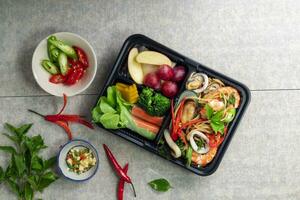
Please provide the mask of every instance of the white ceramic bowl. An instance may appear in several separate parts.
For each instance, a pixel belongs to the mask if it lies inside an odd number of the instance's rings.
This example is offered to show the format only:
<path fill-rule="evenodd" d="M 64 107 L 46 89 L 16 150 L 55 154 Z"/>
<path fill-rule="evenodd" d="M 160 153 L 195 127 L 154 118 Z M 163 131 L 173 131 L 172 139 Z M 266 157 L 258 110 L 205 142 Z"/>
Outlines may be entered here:
<path fill-rule="evenodd" d="M 84 39 L 78 35 L 73 33 L 65 32 L 60 32 L 58 33 L 52 34 L 48 36 L 39 43 L 35 50 L 33 54 L 32 63 L 32 69 L 34 77 L 37 82 L 43 90 L 53 95 L 58 96 L 63 96 L 63 92 L 68 96 L 72 96 L 80 93 L 89 87 L 93 80 L 96 74 L 97 68 L 97 60 L 96 55 L 91 45 Z M 52 35 L 55 35 L 59 39 L 64 41 L 68 44 L 72 46 L 77 46 L 81 48 L 86 52 L 88 59 L 89 63 L 89 67 L 87 68 L 86 72 L 82 78 L 79 82 L 71 86 L 66 85 L 62 84 L 54 84 L 48 81 L 51 75 L 41 66 L 41 61 L 45 59 L 49 59 L 47 51 L 47 38 Z"/>
<path fill-rule="evenodd" d="M 61 149 L 58 155 L 58 167 L 62 175 L 66 178 L 70 180 L 79 182 L 80 181 L 85 181 L 89 179 L 94 176 L 98 169 L 99 163 L 99 159 L 98 154 L 96 150 L 89 142 L 82 140 L 78 139 L 74 139 L 65 144 Z M 96 159 L 96 165 L 87 171 L 81 174 L 78 174 L 68 170 L 68 167 L 66 162 L 66 158 L 69 151 L 73 148 L 81 148 L 83 147 L 87 148 L 91 150 Z"/>

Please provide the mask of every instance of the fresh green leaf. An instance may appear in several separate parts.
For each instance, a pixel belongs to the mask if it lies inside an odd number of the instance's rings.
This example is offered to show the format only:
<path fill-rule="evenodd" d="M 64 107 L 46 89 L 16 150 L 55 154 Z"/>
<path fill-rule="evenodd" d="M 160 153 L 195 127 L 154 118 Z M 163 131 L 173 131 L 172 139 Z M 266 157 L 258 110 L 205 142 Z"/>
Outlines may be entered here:
<path fill-rule="evenodd" d="M 19 154 L 13 154 L 13 159 L 19 176 L 21 176 L 23 174 L 26 169 L 25 160 L 23 156 Z"/>
<path fill-rule="evenodd" d="M 56 180 L 59 178 L 52 172 L 46 172 L 45 174 L 41 176 L 39 183 L 38 188 L 39 191 L 43 191 L 43 189 L 47 187 Z"/>
<path fill-rule="evenodd" d="M 30 184 L 29 183 L 25 183 L 25 192 L 24 190 L 25 196 L 25 200 L 32 200 L 33 198 L 33 189 L 32 189 Z"/>
<path fill-rule="evenodd" d="M 221 111 L 219 111 L 212 115 L 214 116 L 211 117 L 211 121 L 215 123 L 215 124 L 219 124 L 220 123 L 222 118 L 223 118 L 224 112 L 222 109 Z"/>
<path fill-rule="evenodd" d="M 14 154 L 11 155 L 11 159 L 10 163 L 6 169 L 5 174 L 5 179 L 10 179 L 8 178 L 15 180 L 18 176 L 18 172 L 15 165 L 13 157 Z"/>
<path fill-rule="evenodd" d="M 100 97 L 101 101 L 100 104 L 100 108 L 103 113 L 113 113 L 111 114 L 118 112 L 111 106 L 110 105 L 107 101 L 107 98 L 103 96 L 104 97 Z"/>
<path fill-rule="evenodd" d="M 225 126 L 223 122 L 217 123 L 219 124 L 212 122 L 210 124 L 215 133 L 220 132 L 222 135 L 224 132 L 224 130 Z"/>
<path fill-rule="evenodd" d="M 38 152 L 38 151 L 47 147 L 47 146 L 44 145 L 44 142 L 41 136 L 39 135 L 35 136 L 34 136 L 30 138 L 26 137 L 25 143 L 28 149 L 30 150 L 31 154 L 35 153 L 33 152 Z"/>
<path fill-rule="evenodd" d="M 101 116 L 100 121 L 103 126 L 108 129 L 116 129 L 121 128 L 117 125 L 119 124 L 120 116 L 118 114 L 106 113 Z"/>
<path fill-rule="evenodd" d="M 213 114 L 213 109 L 207 104 L 205 105 L 206 115 L 207 119 L 211 119 L 211 118 Z"/>
<path fill-rule="evenodd" d="M 171 187 L 170 183 L 165 179 L 161 178 L 162 179 L 157 179 L 152 181 L 148 183 L 153 189 L 157 191 L 164 192 L 168 191 Z"/>
<path fill-rule="evenodd" d="M 10 139 L 12 141 L 16 143 L 19 143 L 20 141 L 18 137 L 17 136 L 13 136 L 5 133 L 3 133 L 3 135 Z"/>
<path fill-rule="evenodd" d="M 25 135 L 32 126 L 34 124 L 25 124 L 23 125 L 18 128 L 17 128 L 16 132 L 17 131 L 19 135 Z"/>
<path fill-rule="evenodd" d="M 31 176 L 27 177 L 27 181 L 31 186 L 31 188 L 35 189 L 33 190 L 38 190 L 38 185 L 39 179 L 38 175 L 29 175 Z"/>
<path fill-rule="evenodd" d="M 34 170 L 41 171 L 43 168 L 43 162 L 42 158 L 38 157 L 40 156 L 34 155 L 33 154 L 31 161 L 31 166 L 32 170 Z"/>
<path fill-rule="evenodd" d="M 116 89 L 112 87 L 108 87 L 107 92 L 107 101 L 110 106 L 114 108 L 116 107 Z"/>
<path fill-rule="evenodd" d="M 5 178 L 5 173 L 2 167 L 0 165 L 0 184 Z"/>
<path fill-rule="evenodd" d="M 10 146 L 0 146 L 0 150 L 13 154 L 16 154 L 16 149 L 14 147 Z"/>
<path fill-rule="evenodd" d="M 100 122 L 100 119 L 103 114 L 103 113 L 100 108 L 99 106 L 95 106 L 97 107 L 93 108 L 92 113 L 92 117 L 93 121 L 97 123 L 98 122 Z"/>
<path fill-rule="evenodd" d="M 11 191 L 15 193 L 15 195 L 16 193 L 18 197 L 19 196 L 21 191 L 20 192 L 20 188 L 19 185 L 16 183 L 17 182 L 11 179 L 9 179 L 5 182 L 7 182 L 9 187 L 10 187 Z"/>
<path fill-rule="evenodd" d="M 45 160 L 43 166 L 44 166 L 44 170 L 46 170 L 52 167 L 56 164 L 57 160 L 57 157 L 55 156 L 53 157 L 52 157 L 47 160 Z"/>

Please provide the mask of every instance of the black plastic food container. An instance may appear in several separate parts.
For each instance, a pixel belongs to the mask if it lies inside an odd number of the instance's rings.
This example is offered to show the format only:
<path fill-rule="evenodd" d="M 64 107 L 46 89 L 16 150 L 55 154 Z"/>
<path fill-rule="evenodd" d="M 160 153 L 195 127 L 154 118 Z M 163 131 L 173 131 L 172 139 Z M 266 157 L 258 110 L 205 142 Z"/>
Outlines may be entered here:
<path fill-rule="evenodd" d="M 219 79 L 227 85 L 235 88 L 239 91 L 241 98 L 240 105 L 234 119 L 229 126 L 228 132 L 223 142 L 218 149 L 216 156 L 211 163 L 204 167 L 186 166 L 183 160 L 170 158 L 168 160 L 189 170 L 198 175 L 205 176 L 210 175 L 216 171 L 234 134 L 250 101 L 250 97 L 251 97 L 249 89 L 243 84 L 228 77 L 186 57 L 163 45 L 141 34 L 136 34 L 127 38 L 121 49 L 114 65 L 108 78 L 104 84 L 97 101 L 101 96 L 106 95 L 107 88 L 119 81 L 129 84 L 134 83 L 127 71 L 127 60 L 129 52 L 133 47 L 146 47 L 147 49 L 156 51 L 168 56 L 171 60 L 179 65 L 185 66 L 187 70 L 187 74 L 185 79 L 180 86 L 180 90 L 177 96 L 179 96 L 181 92 L 185 90 L 185 83 L 190 74 L 195 71 L 204 73 L 211 77 Z M 148 140 L 128 129 L 107 130 L 134 143 L 139 146 L 164 158 L 165 158 L 158 153 L 158 145 L 159 141 L 163 136 L 163 130 L 169 127 L 170 120 L 171 116 L 169 115 L 165 117 L 163 123 L 157 136 L 152 142 Z M 105 128 L 99 123 L 98 125 L 103 128 Z"/>

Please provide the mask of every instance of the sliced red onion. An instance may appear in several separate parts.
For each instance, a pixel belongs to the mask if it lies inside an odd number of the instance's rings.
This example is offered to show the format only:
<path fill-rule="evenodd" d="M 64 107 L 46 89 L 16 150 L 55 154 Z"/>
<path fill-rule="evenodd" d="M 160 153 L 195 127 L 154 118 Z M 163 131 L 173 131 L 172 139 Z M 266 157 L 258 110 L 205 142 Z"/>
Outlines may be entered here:
<path fill-rule="evenodd" d="M 172 152 L 171 150 L 171 155 L 175 158 L 179 158 L 181 155 L 181 151 L 179 147 L 177 145 L 172 139 L 170 136 L 170 134 L 168 130 L 166 128 L 164 131 L 164 136 L 166 141 L 168 145 L 171 148 Z"/>

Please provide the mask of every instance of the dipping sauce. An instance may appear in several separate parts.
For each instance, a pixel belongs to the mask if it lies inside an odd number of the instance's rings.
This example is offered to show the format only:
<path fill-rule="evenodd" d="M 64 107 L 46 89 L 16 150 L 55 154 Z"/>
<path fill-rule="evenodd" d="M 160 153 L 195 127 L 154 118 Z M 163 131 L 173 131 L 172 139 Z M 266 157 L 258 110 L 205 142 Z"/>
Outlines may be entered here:
<path fill-rule="evenodd" d="M 86 172 L 96 165 L 96 159 L 93 153 L 89 148 L 81 146 L 77 146 L 72 148 L 71 148 L 67 154 L 66 158 L 66 162 L 68 167 L 68 170 L 78 174 L 81 174 Z"/>

